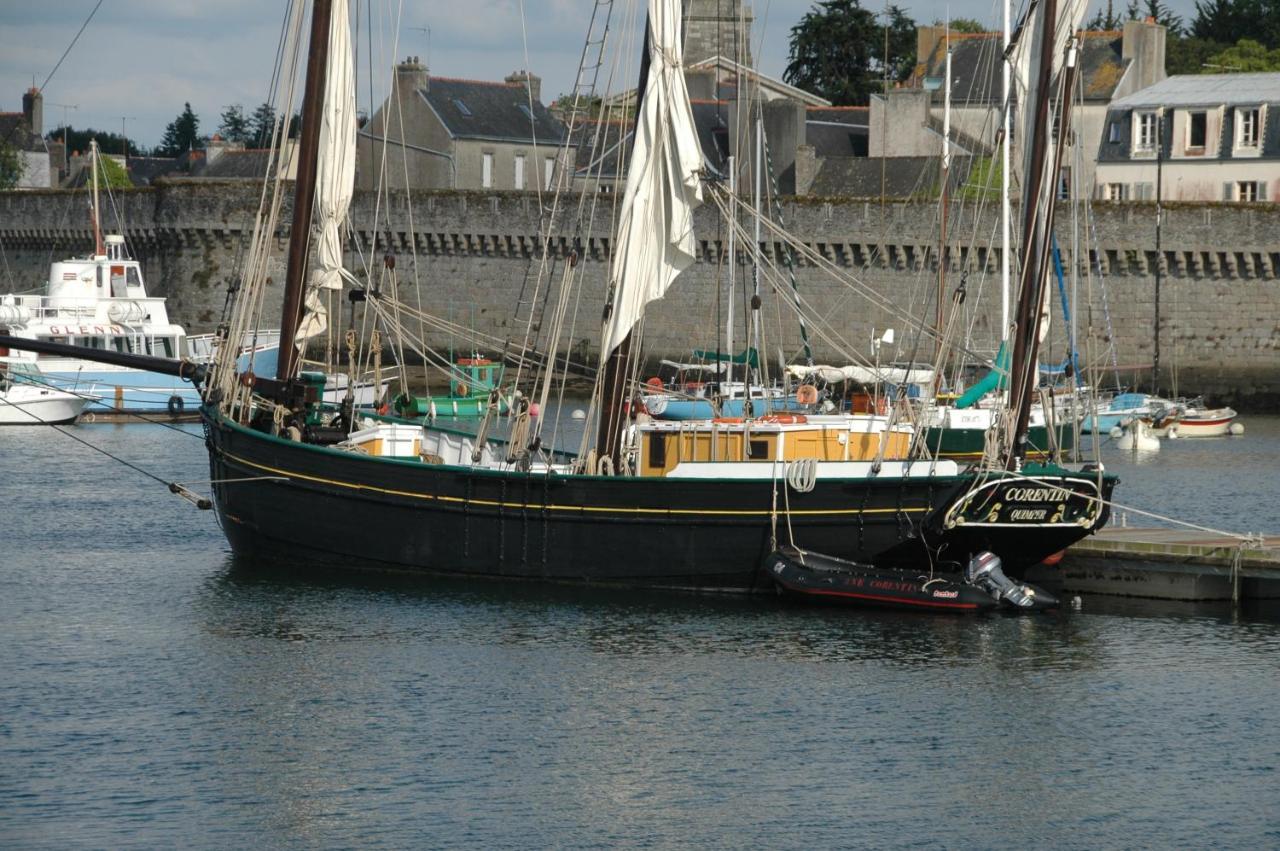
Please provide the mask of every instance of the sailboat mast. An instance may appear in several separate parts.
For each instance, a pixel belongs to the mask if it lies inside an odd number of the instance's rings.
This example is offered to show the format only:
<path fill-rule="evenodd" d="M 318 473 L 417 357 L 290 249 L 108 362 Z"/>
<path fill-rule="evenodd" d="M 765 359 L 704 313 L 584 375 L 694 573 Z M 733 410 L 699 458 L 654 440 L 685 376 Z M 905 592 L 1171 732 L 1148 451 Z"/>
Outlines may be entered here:
<path fill-rule="evenodd" d="M 1031 139 L 1023 141 L 1032 145 L 1023 200 L 1023 257 L 1010 385 L 1012 404 L 1014 408 L 1014 426 L 1006 464 L 1010 470 L 1017 465 L 1024 452 L 1024 439 L 1029 420 L 1031 391 L 1037 371 L 1036 358 L 1040 304 L 1044 273 L 1042 261 L 1049 222 L 1039 221 L 1048 141 L 1049 102 L 1056 34 L 1057 0 L 1045 0 L 1041 8 L 1043 32 L 1039 60 Z"/>
<path fill-rule="evenodd" d="M 90 163 L 92 194 L 92 221 L 95 240 L 95 256 L 101 256 L 105 254 L 105 250 L 101 230 L 98 176 L 100 152 L 95 138 L 90 143 Z"/>
<path fill-rule="evenodd" d="M 949 41 L 949 20 L 946 32 L 945 76 L 943 85 L 944 91 L 944 110 L 941 167 L 940 230 L 935 326 L 936 338 L 935 356 L 940 368 L 943 343 L 944 301 L 948 260 L 947 227 L 949 213 L 950 131 L 951 105 L 951 64 L 952 56 Z M 940 387 L 941 374 L 936 379 Z"/>
<path fill-rule="evenodd" d="M 606 362 L 602 387 L 601 409 L 597 434 L 597 451 L 600 458 L 609 457 L 617 469 L 622 440 L 622 431 L 625 423 L 624 408 L 628 377 L 631 372 L 633 332 L 628 332 L 625 337 L 609 354 Z M 633 149 L 637 141 L 634 137 L 643 106 L 650 68 L 651 25 L 646 22 L 635 105 L 632 145 Z"/>
<path fill-rule="evenodd" d="M 1152 393 L 1159 394 L 1159 387 L 1161 343 L 1160 339 L 1162 264 L 1162 172 L 1163 150 L 1163 109 L 1157 111 L 1155 214 L 1155 247 L 1156 255 L 1154 293 Z"/>
<path fill-rule="evenodd" d="M 733 375 L 734 325 L 734 301 L 736 293 L 736 239 L 737 209 L 736 205 L 737 189 L 737 160 L 731 155 L 728 159 L 729 179 L 729 193 L 734 202 L 729 205 L 729 217 L 728 253 L 729 257 L 727 311 L 727 317 L 725 337 L 728 360 L 723 363 L 724 370 L 723 385 L 732 380 Z"/>
<path fill-rule="evenodd" d="M 1010 251 L 1011 229 L 1010 190 L 1011 112 L 1011 72 L 1009 55 L 1009 47 L 1011 39 L 1011 0 L 1003 0 L 1002 74 L 1003 126 L 1001 146 L 1001 238 L 1001 342 L 1007 345 L 1009 336 L 1010 306 Z"/>
<path fill-rule="evenodd" d="M 302 319 L 303 297 L 310 240 L 322 116 L 322 103 L 327 67 L 332 6 L 330 0 L 315 0 L 313 7 L 307 66 L 302 107 L 302 126 L 298 145 L 293 214 L 290 236 L 276 378 L 282 381 L 293 379 L 299 356 L 295 343 L 297 331 Z"/>

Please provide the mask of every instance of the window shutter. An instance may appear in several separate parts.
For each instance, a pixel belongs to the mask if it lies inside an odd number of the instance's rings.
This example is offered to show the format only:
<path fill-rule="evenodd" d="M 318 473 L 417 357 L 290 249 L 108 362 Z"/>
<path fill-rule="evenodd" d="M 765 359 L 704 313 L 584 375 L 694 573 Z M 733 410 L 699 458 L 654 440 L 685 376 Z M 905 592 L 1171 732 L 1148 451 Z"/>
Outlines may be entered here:
<path fill-rule="evenodd" d="M 1266 193 L 1266 187 L 1267 185 L 1265 181 L 1258 181 L 1256 185 L 1256 201 L 1262 202 L 1267 200 Z"/>
<path fill-rule="evenodd" d="M 1233 184 L 1230 182 L 1223 182 L 1223 192 L 1222 201 L 1233 201 Z"/>

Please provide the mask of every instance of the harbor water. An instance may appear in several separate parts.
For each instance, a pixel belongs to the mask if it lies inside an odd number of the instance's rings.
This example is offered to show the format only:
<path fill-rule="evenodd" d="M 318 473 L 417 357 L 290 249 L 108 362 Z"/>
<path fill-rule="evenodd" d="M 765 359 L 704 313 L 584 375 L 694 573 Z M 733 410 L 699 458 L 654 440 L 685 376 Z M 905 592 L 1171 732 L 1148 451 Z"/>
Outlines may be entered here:
<path fill-rule="evenodd" d="M 170 494 L 165 486 L 51 429 L 10 428 L 0 438 L 0 847 L 534 848 L 539 847 L 1280 847 L 1280 616 L 1273 610 L 1088 598 L 1078 607 L 1038 616 L 948 616 L 808 608 L 773 599 L 632 593 L 360 575 L 313 577 L 234 560 L 213 516 Z M 1243 438 L 1167 442 L 1158 456 L 1134 458 L 1106 449 L 1104 459 L 1121 476 L 1120 503 L 1230 531 L 1280 531 L 1280 418 L 1246 418 Z M 68 431 L 158 476 L 207 493 L 207 460 L 199 427 L 91 425 Z"/>

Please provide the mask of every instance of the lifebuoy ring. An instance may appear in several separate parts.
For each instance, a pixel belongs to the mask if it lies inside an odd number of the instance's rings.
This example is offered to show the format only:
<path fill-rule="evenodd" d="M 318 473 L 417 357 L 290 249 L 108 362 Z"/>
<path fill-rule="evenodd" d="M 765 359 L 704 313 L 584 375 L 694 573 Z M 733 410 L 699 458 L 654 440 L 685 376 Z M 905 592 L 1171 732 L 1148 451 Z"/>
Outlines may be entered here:
<path fill-rule="evenodd" d="M 648 379 L 645 382 L 648 387 L 660 390 L 664 387 L 661 378 L 655 376 Z"/>
<path fill-rule="evenodd" d="M 758 421 L 764 423 L 789 424 L 802 424 L 807 423 L 807 416 L 804 415 L 778 414 L 763 416 Z"/>
<path fill-rule="evenodd" d="M 170 416 L 175 418 L 181 415 L 185 408 L 185 403 L 182 397 L 175 395 L 171 395 L 167 402 L 167 409 Z"/>
<path fill-rule="evenodd" d="M 459 397 L 467 397 L 469 394 L 469 390 L 468 385 L 464 382 L 459 381 L 455 385 L 455 395 Z"/>
<path fill-rule="evenodd" d="M 713 423 L 724 424 L 742 424 L 745 420 L 741 417 L 721 417 L 713 419 Z"/>

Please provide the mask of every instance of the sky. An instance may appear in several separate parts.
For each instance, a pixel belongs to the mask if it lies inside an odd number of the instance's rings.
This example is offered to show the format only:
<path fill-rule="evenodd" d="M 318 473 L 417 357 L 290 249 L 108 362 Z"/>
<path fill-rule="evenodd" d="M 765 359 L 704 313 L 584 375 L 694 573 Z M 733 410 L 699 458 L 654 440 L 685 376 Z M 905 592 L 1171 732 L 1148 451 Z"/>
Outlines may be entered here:
<path fill-rule="evenodd" d="M 205 135 L 215 131 L 223 108 L 239 103 L 249 111 L 266 99 L 286 4 L 283 0 L 105 0 L 74 47 L 44 89 L 44 131 L 63 123 L 119 133 L 123 124 L 131 138 L 149 147 L 159 142 L 168 123 L 190 102 Z M 370 96 L 365 68 L 370 55 L 374 60 L 374 100 L 380 103 L 394 58 L 418 54 L 436 75 L 497 80 L 526 65 L 543 78 L 543 101 L 571 88 L 594 0 L 372 0 L 373 47 L 362 37 L 359 106 L 366 110 Z M 23 92 L 44 82 L 98 0 L 0 0 L 0 111 L 20 111 Z M 754 50 L 763 73 L 780 76 L 786 64 L 788 31 L 812 5 L 811 0 L 753 0 L 757 23 L 753 36 Z M 999 6 L 990 0 L 909 0 L 899 4 L 920 24 L 947 17 L 970 17 L 998 26 Z M 1171 0 L 1169 7 L 1188 18 L 1194 14 L 1194 0 Z M 630 68 L 619 68 L 619 79 L 630 79 Z M 625 3 L 617 0 L 615 16 L 621 14 Z"/>

